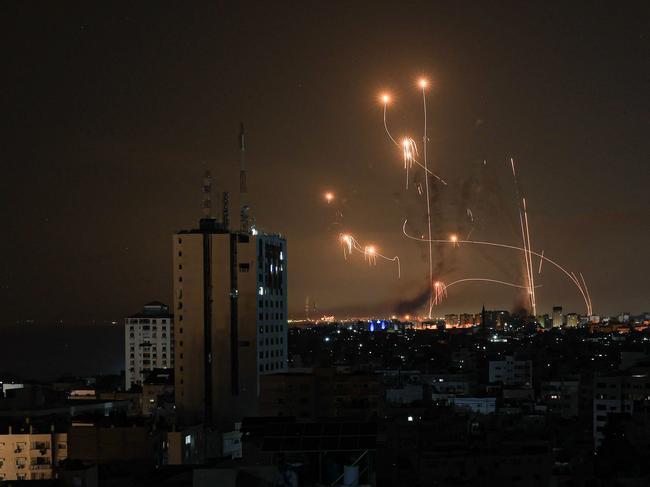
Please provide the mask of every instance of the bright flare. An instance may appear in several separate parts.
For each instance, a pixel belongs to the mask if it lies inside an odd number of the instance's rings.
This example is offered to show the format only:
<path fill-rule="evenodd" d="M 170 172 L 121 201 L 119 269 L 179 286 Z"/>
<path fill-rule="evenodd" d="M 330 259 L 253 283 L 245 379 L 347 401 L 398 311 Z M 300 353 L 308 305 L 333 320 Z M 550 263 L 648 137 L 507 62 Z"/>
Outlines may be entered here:
<path fill-rule="evenodd" d="M 333 201 L 334 197 L 333 193 L 329 192 L 325 193 L 325 198 L 328 204 L 332 202 L 330 201 Z"/>
<path fill-rule="evenodd" d="M 381 101 L 385 104 L 386 104 L 390 103 L 391 99 L 390 95 L 389 95 L 385 93 L 381 95 Z"/>
<path fill-rule="evenodd" d="M 428 82 L 425 78 L 421 78 L 418 82 L 418 85 L 423 89 L 427 87 L 428 86 Z"/>
<path fill-rule="evenodd" d="M 369 265 L 376 265 L 376 249 L 374 246 L 370 245 L 365 247 L 364 248 L 364 256 L 367 261 L 368 261 Z"/>

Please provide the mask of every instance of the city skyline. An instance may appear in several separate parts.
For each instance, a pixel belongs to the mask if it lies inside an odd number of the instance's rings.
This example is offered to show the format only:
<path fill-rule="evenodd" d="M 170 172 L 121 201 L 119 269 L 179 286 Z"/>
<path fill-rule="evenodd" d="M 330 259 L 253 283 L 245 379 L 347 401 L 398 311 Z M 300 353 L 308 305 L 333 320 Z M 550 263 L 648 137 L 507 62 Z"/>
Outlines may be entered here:
<path fill-rule="evenodd" d="M 4 67 L 0 90 L 4 121 L 0 186 L 0 305 L 4 311 L 0 326 L 0 484 L 31 481 L 50 486 L 237 486 L 335 487 L 581 486 L 650 485 L 650 284 L 648 183 L 650 46 L 648 2 L 374 2 L 334 0 L 171 3 L 142 0 L 135 2 L 5 2 L 0 19 Z"/>

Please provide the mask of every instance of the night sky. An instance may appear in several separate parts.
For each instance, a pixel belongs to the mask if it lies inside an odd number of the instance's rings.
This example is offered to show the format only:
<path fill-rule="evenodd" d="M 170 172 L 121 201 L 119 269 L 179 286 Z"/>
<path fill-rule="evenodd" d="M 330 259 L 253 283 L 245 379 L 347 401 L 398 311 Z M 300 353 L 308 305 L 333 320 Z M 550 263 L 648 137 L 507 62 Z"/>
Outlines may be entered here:
<path fill-rule="evenodd" d="M 329 2 L 91 2 L 3 2 L 0 13 L 2 138 L 0 300 L 5 325 L 28 318 L 43 323 L 88 323 L 122 319 L 152 299 L 171 301 L 171 233 L 196 225 L 201 213 L 201 179 L 204 168 L 212 169 L 216 190 L 236 189 L 238 162 L 237 136 L 240 120 L 246 124 L 251 201 L 260 228 L 288 238 L 290 315 L 302 318 L 306 295 L 317 302 L 318 313 L 352 314 L 391 313 L 427 286 L 426 245 L 408 240 L 400 233 L 406 217 L 413 233 L 424 232 L 424 201 L 412 187 L 407 192 L 401 155 L 384 134 L 378 93 L 388 89 L 395 99 L 387 117 L 393 133 L 421 139 L 421 99 L 415 82 L 420 75 L 429 78 L 429 162 L 450 186 L 432 185 L 433 235 L 468 234 L 467 207 L 476 218 L 471 238 L 519 244 L 516 205 L 508 157 L 514 157 L 529 210 L 532 246 L 588 279 L 596 314 L 647 311 L 650 287 L 648 171 L 649 149 L 650 16 L 647 2 L 538 2 Z M 444 245 L 434 247 L 436 277 L 446 282 L 466 277 L 487 277 L 522 283 L 521 253 Z M 513 309 L 523 299 L 516 290 L 491 284 L 456 285 L 438 312 L 476 312 L 482 307 Z M 538 312 L 549 312 L 554 304 L 584 314 L 580 293 L 563 276 L 545 264 L 538 279 Z M 402 260 L 402 280 L 388 261 L 370 268 L 359 253 L 346 261 L 336 236 L 343 230 Z M 327 206 L 322 193 L 334 191 L 337 201 Z"/>

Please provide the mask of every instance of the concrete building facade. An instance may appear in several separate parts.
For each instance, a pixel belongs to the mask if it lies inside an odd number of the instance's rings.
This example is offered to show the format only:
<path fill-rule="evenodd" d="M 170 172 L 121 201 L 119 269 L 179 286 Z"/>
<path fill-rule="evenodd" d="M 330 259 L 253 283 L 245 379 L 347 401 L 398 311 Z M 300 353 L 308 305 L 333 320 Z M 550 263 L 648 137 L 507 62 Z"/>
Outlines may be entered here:
<path fill-rule="evenodd" d="M 555 328 L 564 326 L 563 325 L 563 308 L 560 306 L 554 306 L 553 308 L 552 319 L 552 326 Z"/>
<path fill-rule="evenodd" d="M 568 328 L 575 328 L 578 326 L 579 322 L 579 315 L 576 313 L 568 313 L 566 316 L 566 325 L 564 325 Z"/>
<path fill-rule="evenodd" d="M 489 383 L 495 383 L 499 382 L 507 386 L 519 386 L 532 387 L 533 383 L 532 377 L 533 369 L 531 360 L 518 360 L 513 356 L 507 356 L 506 360 L 492 361 L 489 362 Z"/>
<path fill-rule="evenodd" d="M 59 463 L 67 458 L 67 433 L 47 433 L 41 434 L 33 432 L 31 428 L 24 432 L 13 433 L 10 427 L 8 434 L 0 434 L 0 482 L 12 480 L 45 480 L 55 478 L 54 470 Z"/>
<path fill-rule="evenodd" d="M 203 423 L 225 425 L 257 413 L 260 374 L 287 371 L 287 258 L 286 241 L 278 235 L 258 234 L 254 231 L 230 232 L 226 226 L 211 218 L 203 218 L 198 229 L 179 232 L 173 236 L 174 306 L 176 318 L 175 349 L 175 399 L 180 418 L 186 424 Z"/>
<path fill-rule="evenodd" d="M 636 414 L 647 414 L 650 409 L 650 369 L 646 366 L 599 376 L 594 377 L 593 422 L 594 443 L 596 448 L 601 447 L 606 432 L 606 428 L 611 415 L 624 414 L 632 416 Z"/>
<path fill-rule="evenodd" d="M 141 385 L 151 371 L 156 368 L 174 368 L 174 332 L 173 315 L 169 313 L 169 309 L 167 305 L 156 301 L 146 304 L 141 312 L 126 318 L 125 323 L 125 382 L 126 390 L 130 389 L 132 385 Z"/>

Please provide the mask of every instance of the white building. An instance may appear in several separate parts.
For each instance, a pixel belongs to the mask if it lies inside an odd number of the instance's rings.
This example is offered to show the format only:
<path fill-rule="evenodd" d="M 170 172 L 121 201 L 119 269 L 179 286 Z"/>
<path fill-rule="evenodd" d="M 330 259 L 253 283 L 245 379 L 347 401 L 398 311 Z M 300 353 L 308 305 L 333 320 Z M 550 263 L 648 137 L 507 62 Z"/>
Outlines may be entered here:
<path fill-rule="evenodd" d="M 60 462 L 67 458 L 67 433 L 54 433 L 38 434 L 33 432 L 33 428 L 29 427 L 26 432 L 13 433 L 10 426 L 7 434 L 0 434 L 0 482 L 11 480 L 42 480 L 55 478 L 54 469 Z"/>
<path fill-rule="evenodd" d="M 174 332 L 173 315 L 169 313 L 168 305 L 158 302 L 152 302 L 145 305 L 142 312 L 126 318 L 125 327 L 125 383 L 127 391 L 134 384 L 141 385 L 149 372 L 155 368 L 174 368 Z"/>
<path fill-rule="evenodd" d="M 507 386 L 519 386 L 532 387 L 532 360 L 517 360 L 512 356 L 507 356 L 506 360 L 494 361 L 489 361 L 489 383 L 495 383 L 499 382 Z"/>

